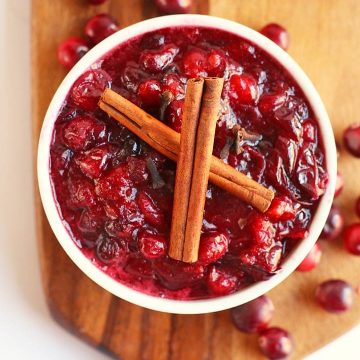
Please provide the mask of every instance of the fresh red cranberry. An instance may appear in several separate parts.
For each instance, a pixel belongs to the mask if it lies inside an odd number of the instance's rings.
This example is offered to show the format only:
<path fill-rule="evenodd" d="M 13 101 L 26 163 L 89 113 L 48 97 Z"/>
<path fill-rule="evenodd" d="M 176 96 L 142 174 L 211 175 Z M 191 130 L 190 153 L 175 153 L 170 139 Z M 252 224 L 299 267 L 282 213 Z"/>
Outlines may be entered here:
<path fill-rule="evenodd" d="M 330 280 L 323 282 L 317 286 L 315 293 L 315 297 L 320 306 L 326 310 L 326 311 L 334 313 L 346 311 L 352 306 L 353 302 L 353 297 L 354 293 L 351 285 L 344 281 L 335 279 L 337 280 Z"/>
<path fill-rule="evenodd" d="M 152 225 L 158 227 L 162 227 L 164 226 L 165 218 L 163 213 L 162 212 L 149 195 L 144 192 L 139 192 L 137 196 L 137 201 L 141 211 L 143 214 L 146 220 Z"/>
<path fill-rule="evenodd" d="M 333 204 L 330 211 L 326 222 L 321 234 L 321 238 L 331 240 L 337 238 L 341 233 L 343 229 L 344 225 L 344 218 L 340 208 L 337 206 Z"/>
<path fill-rule="evenodd" d="M 98 245 L 96 251 L 96 253 L 98 257 L 104 264 L 108 264 L 112 263 L 117 260 L 117 259 L 120 255 L 121 251 L 121 248 L 117 240 L 113 238 L 107 237 L 105 237 Z"/>
<path fill-rule="evenodd" d="M 185 14 L 190 12 L 191 10 L 192 4 L 192 0 L 155 0 L 155 4 L 160 11 L 167 14 Z"/>
<path fill-rule="evenodd" d="M 286 330 L 277 327 L 273 327 L 265 330 L 261 333 L 258 339 L 259 346 L 261 351 L 268 359 L 275 360 L 279 360 L 284 359 L 291 355 L 293 348 L 293 341 L 290 335 Z"/>
<path fill-rule="evenodd" d="M 344 239 L 344 243 L 346 250 L 352 254 L 356 255 L 360 255 L 360 223 L 356 223 L 350 225 L 345 228 L 343 239 Z"/>
<path fill-rule="evenodd" d="M 169 45 L 165 45 L 159 49 L 153 50 L 146 50 L 141 53 L 139 60 L 139 62 L 145 71 L 149 71 L 153 73 L 158 73 L 164 70 L 167 66 L 171 64 L 179 51 L 179 48 L 172 44 L 167 44 Z"/>
<path fill-rule="evenodd" d="M 62 130 L 62 138 L 65 145 L 71 149 L 75 151 L 84 150 L 95 144 L 96 142 L 105 139 L 105 125 L 92 117 L 83 115 L 85 116 L 78 116 L 67 122 L 64 126 Z"/>
<path fill-rule="evenodd" d="M 167 247 L 166 241 L 164 236 L 160 235 L 156 235 L 149 233 L 144 233 L 139 237 L 138 242 L 140 250 L 143 256 L 148 259 L 153 259 L 161 257 L 165 255 Z"/>
<path fill-rule="evenodd" d="M 319 243 L 317 242 L 313 247 L 308 254 L 300 264 L 297 268 L 296 270 L 302 272 L 306 272 L 314 269 L 319 263 L 320 262 L 322 253 L 321 248 Z"/>
<path fill-rule="evenodd" d="M 99 147 L 93 148 L 83 153 L 80 153 L 74 157 L 75 162 L 83 173 L 85 175 L 92 179 L 98 178 L 106 168 L 112 156 L 112 154 L 108 145 L 104 145 Z"/>
<path fill-rule="evenodd" d="M 88 0 L 88 2 L 92 5 L 100 5 L 106 2 L 108 0 Z"/>
<path fill-rule="evenodd" d="M 273 304 L 271 300 L 268 296 L 264 295 L 242 305 L 236 307 L 231 310 L 231 314 L 232 320 L 237 329 L 243 332 L 248 333 L 258 333 L 266 329 L 273 317 L 275 309 Z"/>
<path fill-rule="evenodd" d="M 344 184 L 344 179 L 341 173 L 338 170 L 336 180 L 336 187 L 334 196 L 337 197 L 342 192 Z"/>
<path fill-rule="evenodd" d="M 349 152 L 353 155 L 357 157 L 360 157 L 360 124 L 354 124 L 346 129 L 344 133 L 344 143 Z"/>
<path fill-rule="evenodd" d="M 65 67 L 69 69 L 73 67 L 77 63 L 79 59 L 87 53 L 89 49 L 87 42 L 85 40 L 78 37 L 71 37 L 61 42 L 58 48 L 58 61 Z"/>
<path fill-rule="evenodd" d="M 179 133 L 181 132 L 183 110 L 184 100 L 175 100 L 170 103 L 165 112 L 165 118 L 168 125 L 173 129 Z"/>
<path fill-rule="evenodd" d="M 183 62 L 183 66 L 185 74 L 190 78 L 194 78 L 200 76 L 204 77 L 208 75 L 206 70 L 207 68 L 207 55 L 205 51 L 201 49 L 197 48 L 192 48 L 184 54 Z"/>
<path fill-rule="evenodd" d="M 85 35 L 88 37 L 92 44 L 96 45 L 103 40 L 114 33 L 119 30 L 118 23 L 113 17 L 108 14 L 99 14 L 89 19 L 85 26 L 84 31 Z"/>
<path fill-rule="evenodd" d="M 260 32 L 274 42 L 283 49 L 287 51 L 289 44 L 289 35 L 286 29 L 280 25 L 275 23 L 271 23 L 262 28 Z"/>
<path fill-rule="evenodd" d="M 358 217 L 360 217 L 360 195 L 356 201 L 355 207 L 355 211 Z"/>
<path fill-rule="evenodd" d="M 78 79 L 74 84 L 72 90 L 72 98 L 75 104 L 81 108 L 85 110 L 91 111 L 96 110 L 99 99 L 105 88 L 110 87 L 111 83 L 111 78 L 104 70 L 100 69 L 93 69 L 95 70 L 90 70 L 81 75 Z"/>
<path fill-rule="evenodd" d="M 145 80 L 139 85 L 138 90 L 138 95 L 145 106 L 151 107 L 155 107 L 160 105 L 160 103 L 161 97 L 160 99 L 161 91 L 161 85 L 159 81 L 155 80 Z"/>
<path fill-rule="evenodd" d="M 237 288 L 238 282 L 238 277 L 225 269 L 222 269 L 216 266 L 210 266 L 208 270 L 207 278 L 207 282 L 208 290 L 213 294 L 220 296 L 227 295 L 234 292 Z"/>
<path fill-rule="evenodd" d="M 202 235 L 199 248 L 199 260 L 202 264 L 207 265 L 216 261 L 220 258 L 226 253 L 228 249 L 228 245 L 229 241 L 226 235 L 221 233 L 209 233 L 211 234 Z"/>
<path fill-rule="evenodd" d="M 209 53 L 207 57 L 207 67 L 208 75 L 211 76 L 223 77 L 226 68 L 226 64 L 227 64 L 225 55 L 223 51 L 221 50 L 216 49 L 212 49 Z"/>
<path fill-rule="evenodd" d="M 229 94 L 230 98 L 237 103 L 241 104 L 246 105 L 254 104 L 258 97 L 259 92 L 257 82 L 254 77 L 248 74 L 233 74 L 230 79 L 230 89 Z"/>
<path fill-rule="evenodd" d="M 274 222 L 286 220 L 291 220 L 295 218 L 296 212 L 293 206 L 292 202 L 288 197 L 284 196 L 279 196 L 274 198 L 269 209 L 267 210 L 266 215 Z"/>

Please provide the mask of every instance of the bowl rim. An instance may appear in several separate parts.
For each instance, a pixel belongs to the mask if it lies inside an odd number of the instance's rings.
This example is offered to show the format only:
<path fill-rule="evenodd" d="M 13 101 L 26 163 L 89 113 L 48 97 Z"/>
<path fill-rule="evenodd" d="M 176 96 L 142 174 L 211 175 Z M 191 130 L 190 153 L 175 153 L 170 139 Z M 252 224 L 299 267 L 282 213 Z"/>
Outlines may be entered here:
<path fill-rule="evenodd" d="M 56 237 L 65 251 L 75 264 L 91 279 L 106 290 L 118 297 L 134 304 L 150 309 L 168 313 L 187 314 L 197 314 L 215 312 L 231 308 L 247 302 L 269 291 L 288 277 L 297 267 L 311 249 L 320 235 L 328 215 L 334 197 L 337 165 L 336 148 L 333 131 L 324 105 L 315 87 L 300 66 L 284 51 L 269 39 L 254 30 L 234 21 L 207 15 L 169 15 L 145 20 L 125 28 L 107 38 L 90 50 L 68 73 L 58 88 L 48 108 L 41 130 L 38 147 L 37 170 L 38 181 L 41 199 L 47 218 Z M 86 70 L 107 53 L 120 44 L 144 33 L 164 28 L 177 26 L 182 27 L 197 26 L 217 29 L 232 33 L 250 41 L 265 51 L 278 61 L 289 73 L 301 88 L 317 119 L 326 156 L 327 168 L 329 175 L 329 184 L 319 203 L 310 227 L 308 236 L 300 242 L 284 261 L 280 270 L 268 280 L 258 282 L 229 295 L 207 299 L 191 300 L 181 300 L 162 298 L 146 294 L 124 285 L 112 278 L 94 265 L 84 255 L 70 236 L 70 231 L 61 220 L 57 204 L 54 200 L 49 168 L 50 164 L 50 149 L 54 124 L 63 102 L 75 80 Z"/>

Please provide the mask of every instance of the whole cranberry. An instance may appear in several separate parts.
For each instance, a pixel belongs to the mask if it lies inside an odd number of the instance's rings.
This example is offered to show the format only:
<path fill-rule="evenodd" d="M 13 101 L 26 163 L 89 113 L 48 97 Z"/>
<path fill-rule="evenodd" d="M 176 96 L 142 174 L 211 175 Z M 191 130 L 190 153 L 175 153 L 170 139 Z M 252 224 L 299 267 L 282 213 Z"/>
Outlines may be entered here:
<path fill-rule="evenodd" d="M 163 256 L 166 252 L 167 246 L 166 241 L 164 236 L 152 234 L 150 233 L 145 233 L 139 236 L 138 242 L 140 250 L 143 256 L 148 259 L 155 259 Z"/>
<path fill-rule="evenodd" d="M 280 25 L 275 23 L 271 23 L 262 28 L 260 32 L 274 42 L 283 49 L 287 50 L 289 46 L 289 35 L 286 29 Z"/>
<path fill-rule="evenodd" d="M 357 157 L 360 157 L 360 124 L 353 124 L 353 125 L 347 128 L 344 133 L 344 143 L 349 152 L 353 155 Z"/>
<path fill-rule="evenodd" d="M 344 179 L 341 173 L 338 170 L 337 174 L 336 183 L 336 187 L 334 196 L 337 197 L 342 192 L 344 184 Z"/>
<path fill-rule="evenodd" d="M 352 254 L 356 255 L 360 255 L 360 223 L 356 223 L 350 225 L 345 228 L 344 236 L 343 237 L 346 250 Z"/>
<path fill-rule="evenodd" d="M 173 129 L 180 134 L 182 125 L 182 119 L 184 100 L 173 100 L 169 105 L 166 110 L 165 113 L 165 119 L 167 124 Z"/>
<path fill-rule="evenodd" d="M 100 242 L 99 243 L 96 250 L 96 253 L 98 257 L 103 263 L 108 264 L 112 263 L 113 262 L 119 257 L 121 249 L 118 242 L 115 239 L 107 237 Z"/>
<path fill-rule="evenodd" d="M 233 74 L 230 79 L 230 88 L 229 95 L 234 101 L 244 105 L 250 105 L 254 103 L 258 97 L 258 87 L 257 82 L 254 77 L 248 74 Z"/>
<path fill-rule="evenodd" d="M 356 202 L 355 209 L 355 211 L 358 217 L 360 217 L 360 196 L 359 196 Z"/>
<path fill-rule="evenodd" d="M 161 91 L 161 85 L 159 81 L 155 80 L 146 80 L 141 83 L 140 84 L 137 91 L 138 95 L 145 106 L 155 107 L 160 105 L 161 97 L 160 99 Z"/>
<path fill-rule="evenodd" d="M 296 270 L 302 272 L 310 271 L 311 270 L 315 268 L 319 263 L 320 262 L 322 253 L 321 248 L 319 243 L 317 242 L 313 247 L 305 258 L 297 268 Z"/>
<path fill-rule="evenodd" d="M 58 48 L 58 61 L 65 67 L 69 69 L 72 68 L 83 55 L 89 51 L 88 43 L 84 39 L 77 37 L 71 37 L 61 42 Z"/>
<path fill-rule="evenodd" d="M 92 5 L 100 5 L 106 2 L 108 0 L 88 0 L 88 2 Z"/>
<path fill-rule="evenodd" d="M 113 17 L 108 14 L 99 14 L 89 19 L 85 26 L 84 31 L 85 35 L 90 39 L 91 43 L 95 45 L 100 42 L 107 37 L 119 30 L 118 23 Z"/>
<path fill-rule="evenodd" d="M 352 306 L 353 300 L 353 290 L 350 284 L 342 280 L 330 280 L 323 282 L 317 286 L 315 293 L 315 297 L 320 306 L 326 310 L 326 311 L 335 313 L 340 312 L 346 311 Z"/>
<path fill-rule="evenodd" d="M 344 225 L 344 218 L 342 213 L 339 207 L 333 204 L 330 211 L 324 227 L 321 234 L 321 238 L 330 240 L 334 239 L 339 236 L 343 229 Z"/>
<path fill-rule="evenodd" d="M 249 302 L 242 305 L 236 307 L 231 310 L 231 315 L 232 321 L 238 330 L 247 333 L 257 333 L 262 331 L 267 328 L 268 325 L 272 319 L 274 314 L 274 306 L 270 298 L 265 295 L 263 295 Z"/>
<path fill-rule="evenodd" d="M 235 291 L 237 287 L 238 281 L 238 277 L 225 269 L 222 269 L 214 265 L 213 265 L 208 269 L 207 280 L 207 285 L 210 293 L 217 295 L 227 295 Z"/>
<path fill-rule="evenodd" d="M 267 358 L 272 360 L 283 359 L 287 357 L 292 353 L 293 349 L 293 341 L 290 335 L 286 330 L 277 327 L 273 327 L 265 330 L 261 333 L 258 339 L 259 346 L 261 351 Z"/>
<path fill-rule="evenodd" d="M 205 51 L 201 49 L 197 48 L 193 48 L 186 52 L 183 58 L 183 66 L 185 74 L 189 77 L 192 78 L 200 76 L 207 77 L 207 55 Z"/>
<path fill-rule="evenodd" d="M 225 234 L 219 233 L 212 233 L 201 236 L 201 239 L 199 249 L 199 259 L 202 264 L 207 265 L 216 261 L 220 258 L 226 253 L 228 249 L 228 245 L 229 241 Z"/>
<path fill-rule="evenodd" d="M 182 14 L 189 13 L 191 10 L 192 4 L 192 0 L 155 0 L 155 4 L 160 11 L 164 13 L 171 14 L 181 13 Z"/>
<path fill-rule="evenodd" d="M 292 220 L 295 218 L 296 212 L 293 206 L 292 202 L 288 197 L 284 196 L 278 196 L 273 199 L 270 207 L 267 211 L 266 214 L 271 220 L 275 222 L 285 220 Z"/>

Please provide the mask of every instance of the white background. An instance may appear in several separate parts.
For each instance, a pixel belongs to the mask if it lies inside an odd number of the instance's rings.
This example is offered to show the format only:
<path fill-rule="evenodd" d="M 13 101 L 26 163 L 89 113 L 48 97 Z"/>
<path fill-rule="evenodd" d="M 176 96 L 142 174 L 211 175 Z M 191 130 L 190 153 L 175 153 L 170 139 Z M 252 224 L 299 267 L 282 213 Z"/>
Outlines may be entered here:
<path fill-rule="evenodd" d="M 0 0 L 0 155 L 0 299 L 0 358 L 8 360 L 25 358 L 29 360 L 86 359 L 99 360 L 107 357 L 88 346 L 59 327 L 50 317 L 46 307 L 40 281 L 34 222 L 32 158 L 31 139 L 30 54 L 30 0 Z M 356 360 L 360 359 L 359 351 L 360 325 L 350 332 L 324 348 L 308 357 L 307 360 L 327 360 L 335 359 Z"/>

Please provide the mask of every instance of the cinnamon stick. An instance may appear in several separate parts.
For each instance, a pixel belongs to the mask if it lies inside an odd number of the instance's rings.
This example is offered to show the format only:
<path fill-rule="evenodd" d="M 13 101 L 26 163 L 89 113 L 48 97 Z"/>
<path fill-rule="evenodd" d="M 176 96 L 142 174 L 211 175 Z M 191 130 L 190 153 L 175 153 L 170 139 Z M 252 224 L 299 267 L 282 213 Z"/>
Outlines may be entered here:
<path fill-rule="evenodd" d="M 220 105 L 220 101 L 224 80 L 223 78 L 206 78 L 205 80 L 199 123 L 197 131 L 196 140 L 195 156 L 187 218 L 183 255 L 182 260 L 185 262 L 196 262 L 198 258 L 201 230 L 209 176 L 215 133 L 216 123 L 219 117 Z"/>
<path fill-rule="evenodd" d="M 100 108 L 156 150 L 173 161 L 177 161 L 177 157 L 180 149 L 180 134 L 153 117 L 131 102 L 110 89 L 106 89 L 101 98 L 99 104 Z M 266 188 L 230 166 L 224 163 L 216 157 L 212 155 L 209 180 L 215 185 L 240 198 L 260 211 L 265 212 L 269 207 L 274 196 L 274 192 L 270 189 Z"/>
<path fill-rule="evenodd" d="M 180 151 L 178 157 L 175 182 L 173 204 L 173 209 L 170 236 L 169 256 L 178 260 L 182 260 L 183 250 L 185 235 L 187 217 L 189 205 L 192 176 L 193 176 L 193 169 L 195 154 L 195 144 L 201 106 L 202 95 L 203 91 L 204 79 L 190 79 L 187 83 L 182 122 L 182 126 L 180 144 Z"/>

